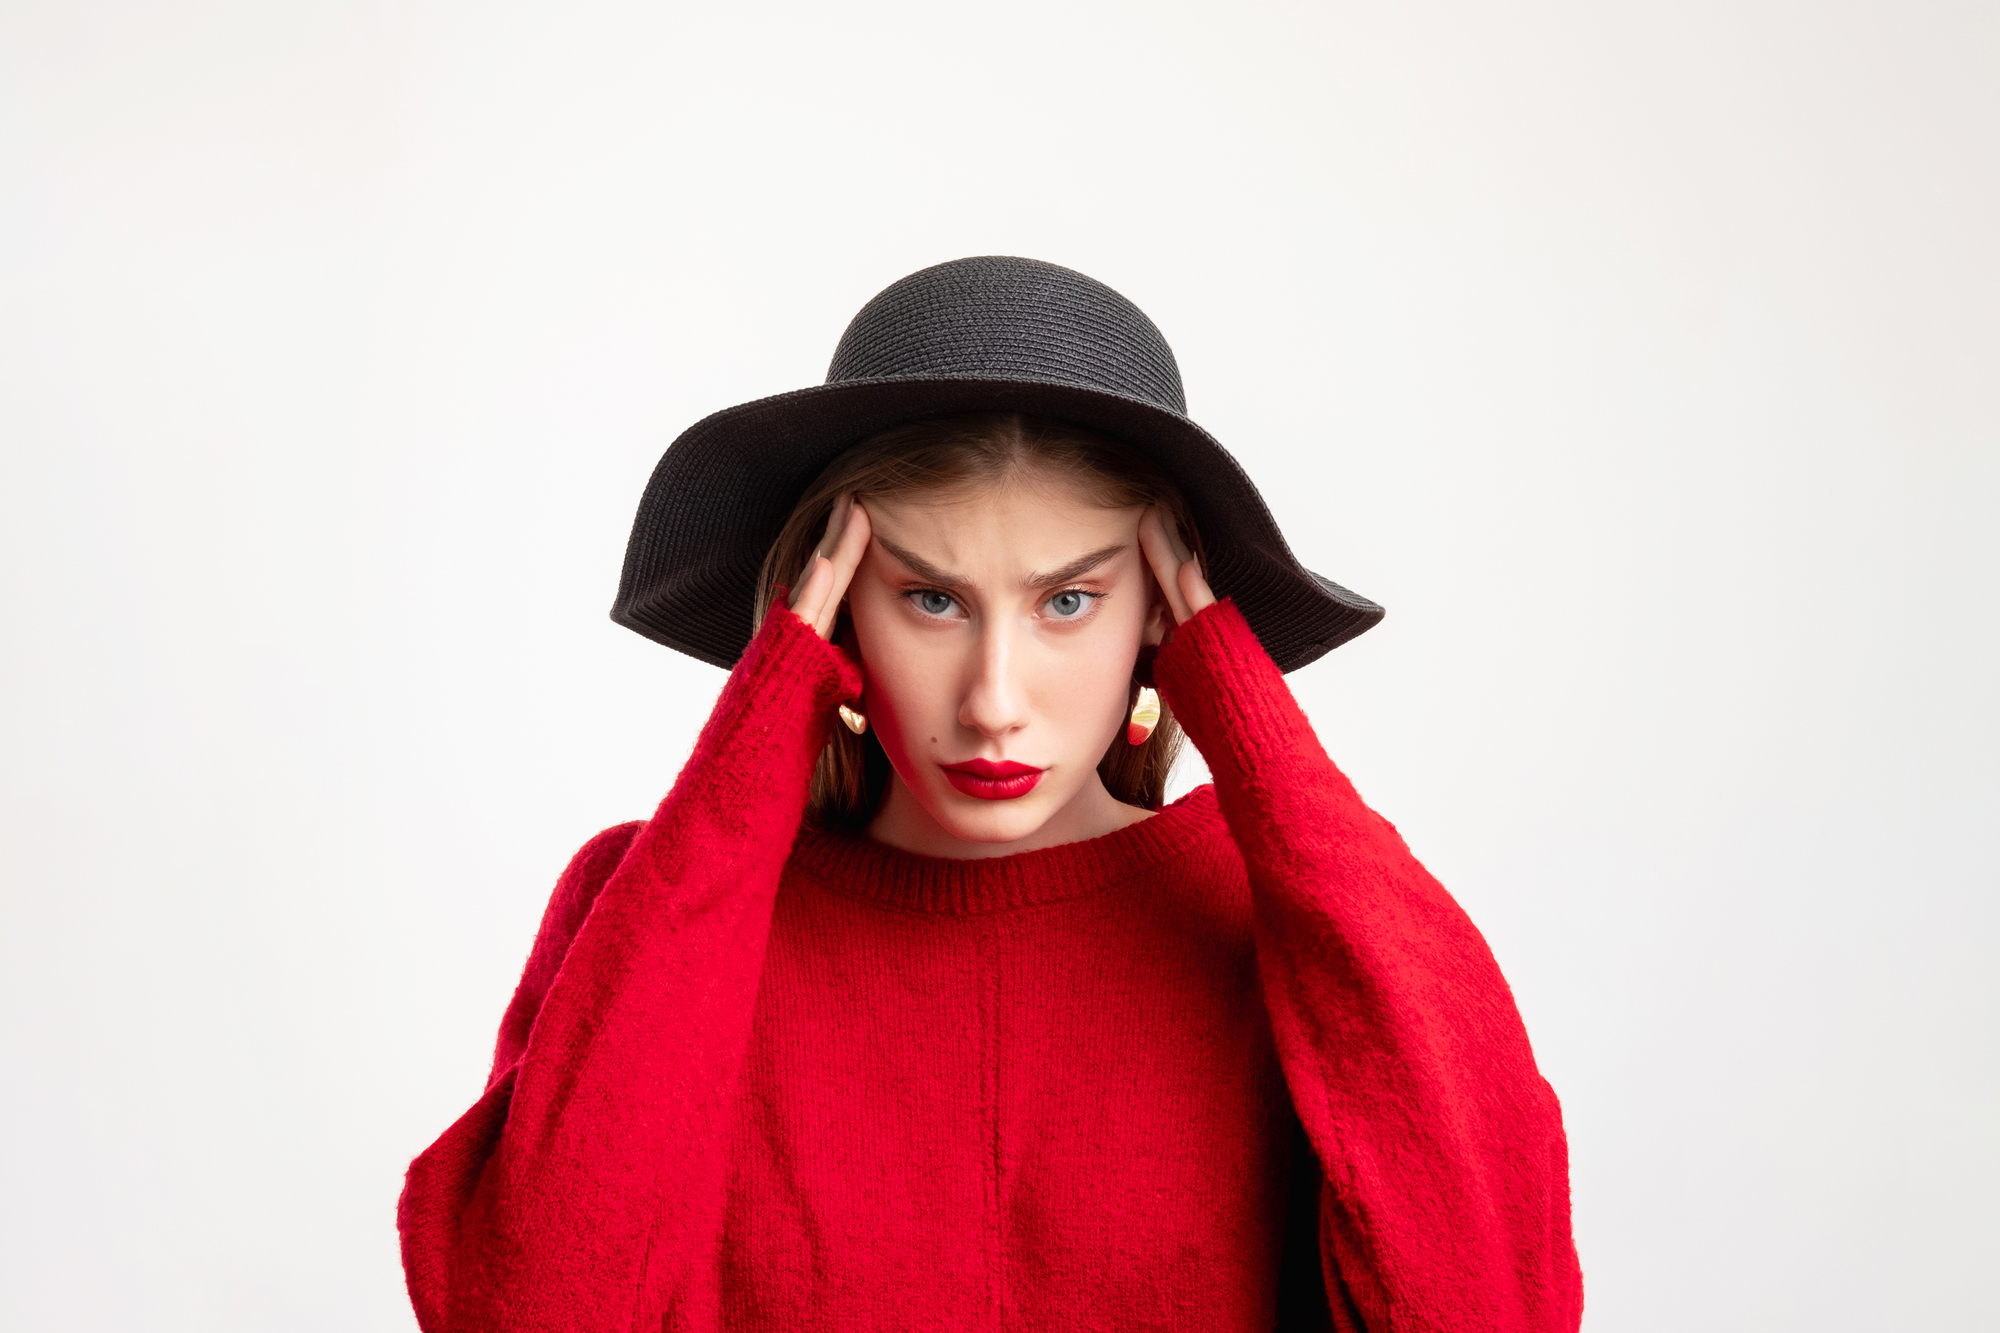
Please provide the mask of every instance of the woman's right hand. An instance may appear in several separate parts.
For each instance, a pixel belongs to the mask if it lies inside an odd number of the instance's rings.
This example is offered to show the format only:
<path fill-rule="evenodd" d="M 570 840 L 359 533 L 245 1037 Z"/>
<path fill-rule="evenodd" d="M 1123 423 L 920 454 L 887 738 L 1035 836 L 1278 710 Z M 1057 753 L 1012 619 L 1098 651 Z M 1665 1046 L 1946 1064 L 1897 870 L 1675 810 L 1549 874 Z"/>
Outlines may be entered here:
<path fill-rule="evenodd" d="M 831 639 L 843 598 L 870 539 L 871 525 L 866 511 L 849 492 L 837 497 L 828 520 L 826 533 L 797 583 L 788 608 L 813 627 L 823 639 Z"/>

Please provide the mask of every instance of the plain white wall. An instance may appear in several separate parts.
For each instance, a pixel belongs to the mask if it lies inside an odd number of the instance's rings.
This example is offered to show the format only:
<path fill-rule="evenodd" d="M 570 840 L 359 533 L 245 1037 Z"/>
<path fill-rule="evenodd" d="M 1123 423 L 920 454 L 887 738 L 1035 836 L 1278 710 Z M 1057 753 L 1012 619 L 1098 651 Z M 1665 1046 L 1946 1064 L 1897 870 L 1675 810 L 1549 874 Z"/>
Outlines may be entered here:
<path fill-rule="evenodd" d="M 1996 993 L 2000 492 L 2000 9 L 1970 0 L 1237 4 L 44 3 L 0 8 L 0 602 L 5 914 L 0 946 L 0 1325 L 18 1330 L 407 1330 L 392 1218 L 402 1167 L 477 1094 L 495 1028 L 556 871 L 596 828 L 647 813 L 671 780 L 722 678 L 607 621 L 630 511 L 661 448 L 707 411 L 817 381 L 846 318 L 894 277 L 965 253 L 1026 253 L 1100 276 L 1152 313 L 1180 354 L 1193 412 L 1246 463 L 1306 563 L 1387 603 L 1385 625 L 1294 678 L 1330 749 L 1484 926 L 1567 1113 L 1592 1330 L 1984 1330 L 2000 1326 L 2000 994 Z"/>

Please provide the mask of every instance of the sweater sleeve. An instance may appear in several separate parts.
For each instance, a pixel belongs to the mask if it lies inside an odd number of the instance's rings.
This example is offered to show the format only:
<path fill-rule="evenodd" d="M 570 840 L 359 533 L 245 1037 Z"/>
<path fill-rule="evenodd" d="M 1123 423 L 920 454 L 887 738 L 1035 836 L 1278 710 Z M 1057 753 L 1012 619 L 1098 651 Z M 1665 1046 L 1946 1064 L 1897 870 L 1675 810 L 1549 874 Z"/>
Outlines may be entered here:
<path fill-rule="evenodd" d="M 1212 769 L 1221 810 L 1249 870 L 1260 977 L 1294 1106 L 1325 1172 L 1320 1207 L 1321 1254 L 1336 1321 L 1377 1333 L 1554 1333 L 1579 1327 L 1581 1284 L 1570 1228 L 1566 1143 L 1557 1099 L 1537 1069 L 1511 993 L 1482 937 L 1452 898 L 1417 862 L 1391 825 L 1367 807 L 1326 754 L 1278 671 L 1233 603 L 1222 600 L 1178 628 L 1155 662 L 1156 683 Z"/>
<path fill-rule="evenodd" d="M 687 764 L 650 822 L 607 830 L 580 850 L 558 884 L 498 1040 L 494 1067 L 483 1097 L 410 1166 L 398 1216 L 407 1284 L 424 1333 L 629 1329 L 653 1323 L 695 1274 L 696 1257 L 712 1254 L 721 1223 L 730 1110 L 750 1026 L 777 885 L 802 816 L 812 767 L 835 704 L 860 693 L 858 669 L 781 605 L 772 611 L 724 688 Z"/>

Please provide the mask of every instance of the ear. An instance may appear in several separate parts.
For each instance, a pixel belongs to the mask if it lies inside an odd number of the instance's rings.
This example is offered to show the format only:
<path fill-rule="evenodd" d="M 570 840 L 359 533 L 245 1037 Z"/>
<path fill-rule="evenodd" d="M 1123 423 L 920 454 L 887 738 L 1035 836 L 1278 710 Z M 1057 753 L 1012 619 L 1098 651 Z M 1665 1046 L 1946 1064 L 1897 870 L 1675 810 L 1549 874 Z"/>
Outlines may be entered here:
<path fill-rule="evenodd" d="M 830 640 L 832 644 L 843 651 L 857 666 L 861 666 L 865 675 L 865 664 L 855 627 L 845 599 L 842 600 L 837 611 L 834 631 Z"/>
<path fill-rule="evenodd" d="M 1156 579 L 1152 578 L 1149 571 L 1148 583 L 1152 592 L 1142 632 L 1142 644 L 1156 649 L 1164 640 L 1173 622 L 1172 612 Z"/>

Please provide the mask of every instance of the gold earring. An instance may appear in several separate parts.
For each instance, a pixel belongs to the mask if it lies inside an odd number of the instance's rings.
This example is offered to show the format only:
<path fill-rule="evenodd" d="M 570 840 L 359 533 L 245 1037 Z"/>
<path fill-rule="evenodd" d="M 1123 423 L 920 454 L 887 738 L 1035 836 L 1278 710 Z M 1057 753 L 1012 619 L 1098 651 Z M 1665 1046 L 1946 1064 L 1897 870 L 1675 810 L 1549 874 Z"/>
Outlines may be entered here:
<path fill-rule="evenodd" d="M 854 734 L 861 735 L 866 731 L 868 723 L 865 715 L 843 704 L 838 707 L 838 715 L 843 724 Z"/>
<path fill-rule="evenodd" d="M 1134 707 L 1131 712 L 1127 732 L 1128 743 L 1135 746 L 1142 745 L 1150 738 L 1161 717 L 1161 707 L 1157 693 L 1150 687 L 1140 686 Z"/>

